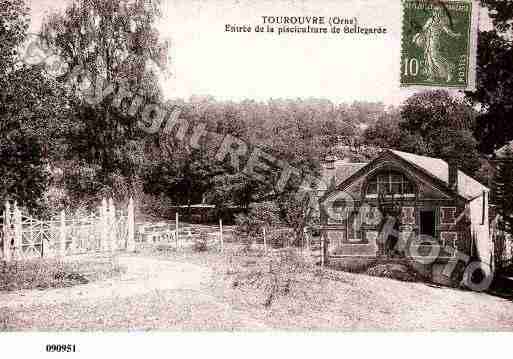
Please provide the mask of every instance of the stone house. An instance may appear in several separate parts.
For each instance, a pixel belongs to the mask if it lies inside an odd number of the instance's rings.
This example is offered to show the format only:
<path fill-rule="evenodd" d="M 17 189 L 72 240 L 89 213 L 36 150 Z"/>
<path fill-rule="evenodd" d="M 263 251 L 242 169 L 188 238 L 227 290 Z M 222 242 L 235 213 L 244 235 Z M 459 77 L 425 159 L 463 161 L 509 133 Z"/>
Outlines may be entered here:
<path fill-rule="evenodd" d="M 384 150 L 370 163 L 349 163 L 342 161 L 330 161 L 324 165 L 323 184 L 317 191 L 321 198 L 320 211 L 326 258 L 330 260 L 340 260 L 351 258 L 401 257 L 410 260 L 421 259 L 422 264 L 429 258 L 429 266 L 425 268 L 433 278 L 451 261 L 457 261 L 457 252 L 492 266 L 493 246 L 490 235 L 488 212 L 489 189 L 477 181 L 443 160 L 394 150 Z M 385 220 L 394 217 L 392 221 Z"/>

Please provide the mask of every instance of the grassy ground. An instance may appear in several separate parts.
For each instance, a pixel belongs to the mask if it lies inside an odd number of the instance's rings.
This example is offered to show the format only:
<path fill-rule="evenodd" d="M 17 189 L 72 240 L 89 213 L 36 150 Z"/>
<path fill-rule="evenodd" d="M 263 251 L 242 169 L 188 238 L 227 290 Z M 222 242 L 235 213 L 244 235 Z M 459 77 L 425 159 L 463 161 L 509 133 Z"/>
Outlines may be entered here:
<path fill-rule="evenodd" d="M 256 251 L 244 253 L 237 247 L 231 247 L 224 256 L 214 253 L 184 257 L 171 252 L 159 254 L 175 261 L 186 261 L 213 268 L 214 274 L 209 288 L 215 295 L 234 309 L 245 313 L 256 319 L 260 327 L 280 329 L 363 330 L 513 330 L 513 302 L 484 293 L 479 293 L 421 283 L 413 283 L 327 269 L 320 271 L 314 266 L 288 276 L 292 284 L 288 293 L 279 292 L 270 306 L 266 306 L 269 294 L 268 286 L 265 280 L 256 281 L 251 285 L 234 285 L 234 283 L 252 273 L 266 270 L 269 260 Z"/>
<path fill-rule="evenodd" d="M 68 288 L 42 291 L 40 297 L 34 298 L 33 291 L 22 291 L 0 296 L 0 327 L 4 330 L 264 330 L 271 329 L 316 330 L 513 330 L 513 302 L 485 294 L 432 286 L 421 283 L 410 283 L 364 275 L 326 270 L 322 271 L 311 265 L 286 256 L 270 258 L 257 251 L 246 252 L 239 246 L 227 244 L 224 255 L 213 251 L 199 253 L 150 250 L 120 258 L 120 263 L 128 265 L 128 272 L 120 278 Z"/>
<path fill-rule="evenodd" d="M 4 261 L 0 262 L 0 292 L 5 291 L 12 291 L 26 289 L 43 289 L 67 287 L 80 284 L 85 284 L 93 281 L 102 280 L 116 276 L 123 272 L 124 269 L 119 266 L 111 256 L 89 256 L 75 260 L 69 258 L 65 261 L 58 259 L 38 259 L 14 261 L 8 263 Z"/>

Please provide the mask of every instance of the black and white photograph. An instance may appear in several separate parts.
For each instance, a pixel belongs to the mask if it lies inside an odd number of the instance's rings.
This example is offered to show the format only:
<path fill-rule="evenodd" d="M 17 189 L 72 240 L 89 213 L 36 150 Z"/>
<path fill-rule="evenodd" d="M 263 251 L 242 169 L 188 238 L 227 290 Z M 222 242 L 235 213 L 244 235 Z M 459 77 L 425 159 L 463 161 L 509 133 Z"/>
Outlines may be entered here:
<path fill-rule="evenodd" d="M 57 335 L 96 333 L 96 339 L 118 334 L 149 336 L 157 332 L 164 348 L 185 333 L 199 333 L 207 339 L 216 333 L 276 334 L 331 333 L 325 355 L 338 355 L 332 344 L 354 332 L 362 334 L 362 345 L 372 341 L 372 333 L 421 333 L 512 332 L 513 320 L 513 1 L 498 0 L 113 0 L 0 0 L 0 349 L 25 335 L 45 334 L 37 353 L 78 353 L 81 341 Z M 136 342 L 125 338 L 127 349 Z"/>

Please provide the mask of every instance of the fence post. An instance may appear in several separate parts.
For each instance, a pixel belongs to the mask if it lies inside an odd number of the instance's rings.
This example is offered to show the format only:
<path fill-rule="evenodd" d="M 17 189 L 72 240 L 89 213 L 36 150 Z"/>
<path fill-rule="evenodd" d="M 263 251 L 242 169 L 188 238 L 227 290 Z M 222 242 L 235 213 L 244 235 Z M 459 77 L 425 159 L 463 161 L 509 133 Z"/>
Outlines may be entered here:
<path fill-rule="evenodd" d="M 179 217 L 178 210 L 175 214 L 175 236 L 176 246 L 176 250 L 178 250 L 179 236 Z"/>
<path fill-rule="evenodd" d="M 325 261 L 325 244 L 324 237 L 325 236 L 321 235 L 321 241 L 320 245 L 321 249 L 321 267 L 324 267 Z"/>
<path fill-rule="evenodd" d="M 17 206 L 17 203 L 15 202 L 13 210 L 14 210 L 14 251 L 15 255 L 19 258 L 23 258 L 22 239 L 22 224 L 21 213 Z"/>
<path fill-rule="evenodd" d="M 60 253 L 59 251 L 60 256 L 64 257 L 66 252 L 66 233 L 65 212 L 61 211 L 60 215 L 59 236 L 59 247 Z"/>
<path fill-rule="evenodd" d="M 9 237 L 11 222 L 11 214 L 10 205 L 8 201 L 6 201 L 5 206 L 4 216 L 3 229 L 3 251 L 4 261 L 9 262 L 11 258 L 11 247 L 10 249 L 11 242 L 10 244 L 11 238 Z"/>
<path fill-rule="evenodd" d="M 219 220 L 220 232 L 220 243 L 221 247 L 220 248 L 222 254 L 224 251 L 224 245 L 223 230 L 222 219 Z"/>
<path fill-rule="evenodd" d="M 264 225 L 263 230 L 263 241 L 264 251 L 267 252 L 267 248 L 266 233 L 266 228 Z"/>
<path fill-rule="evenodd" d="M 135 249 L 135 240 L 134 236 L 135 230 L 134 207 L 134 203 L 132 198 L 131 196 L 129 201 L 128 208 L 128 219 L 127 217 L 128 230 L 127 251 L 131 252 L 136 250 Z"/>
<path fill-rule="evenodd" d="M 100 227 L 101 235 L 101 242 L 100 247 L 101 251 L 105 251 L 107 248 L 108 234 L 107 230 L 108 220 L 107 215 L 108 217 L 107 208 L 107 202 L 105 198 L 102 199 L 102 204 L 100 208 L 100 223 L 101 229 Z"/>
<path fill-rule="evenodd" d="M 116 216 L 114 203 L 112 198 L 110 198 L 109 201 L 109 233 L 109 238 L 110 250 L 112 254 L 115 252 L 116 248 L 116 228 Z"/>

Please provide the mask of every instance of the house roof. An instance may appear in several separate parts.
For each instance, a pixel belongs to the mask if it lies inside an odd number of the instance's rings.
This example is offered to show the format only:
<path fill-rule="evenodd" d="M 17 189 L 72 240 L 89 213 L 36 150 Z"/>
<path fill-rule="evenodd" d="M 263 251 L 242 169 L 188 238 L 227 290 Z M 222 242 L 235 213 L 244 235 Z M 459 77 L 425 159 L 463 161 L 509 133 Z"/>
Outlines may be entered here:
<path fill-rule="evenodd" d="M 441 159 L 413 154 L 405 152 L 393 150 L 387 150 L 382 152 L 378 158 L 389 152 L 400 158 L 434 178 L 444 183 L 448 186 L 449 168 L 448 163 Z M 361 169 L 365 167 L 369 163 L 351 163 L 343 161 L 335 161 L 332 169 L 324 169 L 322 176 L 323 182 L 318 189 L 325 191 L 333 180 L 337 186 Z M 458 171 L 458 194 L 467 200 L 471 200 L 481 195 L 483 191 L 489 192 L 488 188 L 461 171 Z"/>
<path fill-rule="evenodd" d="M 367 165 L 367 163 L 352 163 L 342 160 L 338 160 L 333 163 L 333 169 L 328 168 L 324 168 L 321 177 L 323 182 L 319 185 L 318 190 L 327 190 L 332 182 L 333 180 L 335 185 L 338 185 L 355 173 L 359 170 Z"/>
<path fill-rule="evenodd" d="M 388 150 L 414 166 L 423 170 L 433 177 L 443 182 L 447 185 L 449 185 L 449 166 L 447 162 L 442 159 L 418 155 L 400 151 Z M 489 189 L 460 170 L 458 172 L 458 194 L 468 200 L 473 199 L 481 195 L 483 191 L 488 192 Z"/>
<path fill-rule="evenodd" d="M 508 148 L 512 151 L 513 151 L 513 141 L 508 142 L 508 143 L 497 150 L 495 151 L 495 155 L 500 158 L 505 156 L 506 152 Z"/>

